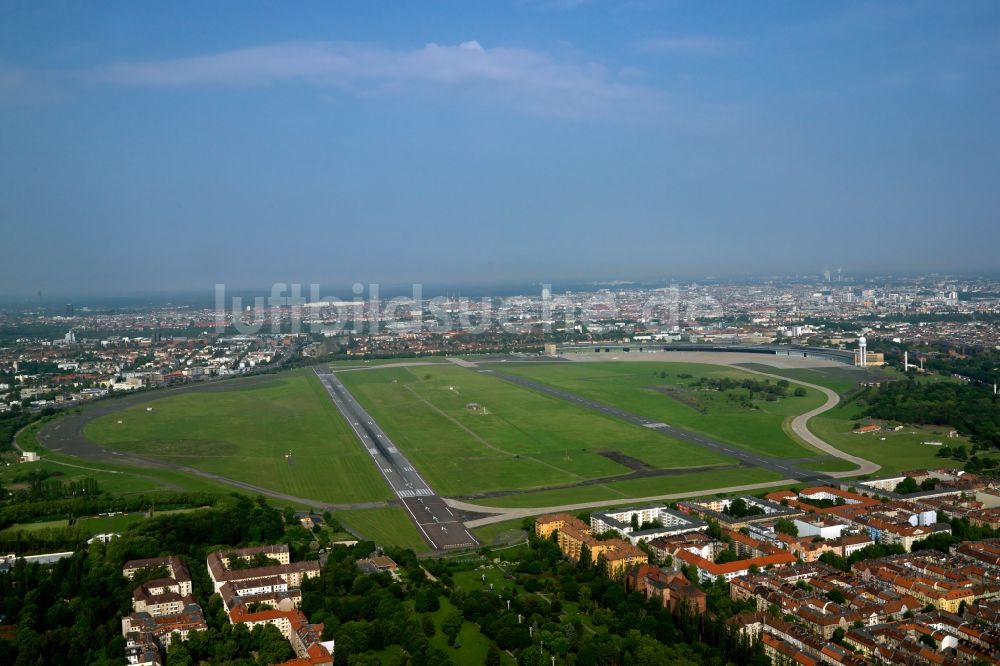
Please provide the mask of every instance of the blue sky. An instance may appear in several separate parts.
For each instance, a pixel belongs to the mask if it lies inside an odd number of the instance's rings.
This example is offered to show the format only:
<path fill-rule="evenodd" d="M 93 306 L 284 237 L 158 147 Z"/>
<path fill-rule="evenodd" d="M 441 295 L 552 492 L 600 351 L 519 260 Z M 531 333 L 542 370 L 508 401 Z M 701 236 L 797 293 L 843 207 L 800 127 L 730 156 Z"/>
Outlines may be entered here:
<path fill-rule="evenodd" d="M 545 0 L 484 3 L 102 3 L 10 1 L 0 4 L 0 234 L 0 293 L 208 288 L 218 282 L 244 287 L 274 283 L 559 281 L 821 271 L 825 265 L 851 272 L 996 270 L 1000 226 L 1000 6 L 995 2 L 787 2 L 733 3 Z"/>

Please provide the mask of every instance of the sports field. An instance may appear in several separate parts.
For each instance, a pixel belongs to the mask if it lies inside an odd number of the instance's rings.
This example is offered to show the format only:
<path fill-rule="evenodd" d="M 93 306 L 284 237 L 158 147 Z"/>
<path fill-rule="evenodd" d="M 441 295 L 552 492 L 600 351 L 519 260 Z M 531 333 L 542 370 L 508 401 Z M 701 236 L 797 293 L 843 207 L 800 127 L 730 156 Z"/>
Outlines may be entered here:
<path fill-rule="evenodd" d="M 108 447 L 195 468 L 295 496 L 333 503 L 351 503 L 391 498 L 387 485 L 313 374 L 283 374 L 272 381 L 223 391 L 182 393 L 141 404 L 91 421 L 83 430 L 88 439 Z"/>
<path fill-rule="evenodd" d="M 339 374 L 340 378 L 435 490 L 444 495 L 462 495 L 500 490 L 523 489 L 578 483 L 587 479 L 631 473 L 637 463 L 660 469 L 686 468 L 732 462 L 715 453 L 600 414 L 560 399 L 549 397 L 469 369 L 445 365 L 389 368 Z M 600 484 L 573 489 L 581 499 L 608 492 Z"/>
<path fill-rule="evenodd" d="M 822 404 L 825 398 L 817 391 L 809 389 L 804 397 L 794 397 L 791 393 L 795 386 L 789 387 L 789 396 L 773 401 L 757 398 L 749 405 L 738 400 L 749 393 L 746 389 L 717 391 L 710 388 L 692 386 L 699 378 L 767 381 L 766 379 L 732 367 L 692 363 L 622 362 L 589 363 L 585 362 L 504 364 L 501 370 L 553 386 L 644 416 L 704 434 L 749 450 L 777 457 L 798 458 L 817 456 L 818 452 L 796 441 L 784 427 L 787 420 Z"/>

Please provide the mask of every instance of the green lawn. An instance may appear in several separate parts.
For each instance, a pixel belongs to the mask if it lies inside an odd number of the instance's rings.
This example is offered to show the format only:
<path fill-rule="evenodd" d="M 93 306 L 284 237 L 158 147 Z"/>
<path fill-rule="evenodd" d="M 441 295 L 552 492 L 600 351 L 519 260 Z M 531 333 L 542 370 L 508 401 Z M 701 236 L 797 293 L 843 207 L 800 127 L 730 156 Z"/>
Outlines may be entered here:
<path fill-rule="evenodd" d="M 824 472 L 839 472 L 852 470 L 858 468 L 855 464 L 849 461 L 840 459 L 825 460 L 812 462 L 803 465 L 803 468 L 815 471 Z"/>
<path fill-rule="evenodd" d="M 970 446 L 967 438 L 947 439 L 947 432 L 952 429 L 947 426 L 927 426 L 905 425 L 900 431 L 863 434 L 853 434 L 854 424 L 860 420 L 861 408 L 851 404 L 839 406 L 827 413 L 811 420 L 809 426 L 814 433 L 842 451 L 868 459 L 882 466 L 877 476 L 890 476 L 906 470 L 956 465 L 962 465 L 951 460 L 936 457 L 939 447 L 924 445 L 923 441 L 939 441 L 951 446 L 963 444 Z"/>
<path fill-rule="evenodd" d="M 436 630 L 435 634 L 430 640 L 430 644 L 442 650 L 457 664 L 483 664 L 490 643 L 489 639 L 482 634 L 478 626 L 473 622 L 464 621 L 458 635 L 456 643 L 459 647 L 454 648 L 447 645 L 447 638 L 442 629 L 443 620 L 449 614 L 457 610 L 447 598 L 440 597 L 440 609 L 432 614 Z"/>
<path fill-rule="evenodd" d="M 525 534 L 521 527 L 523 521 L 520 519 L 506 521 L 492 524 L 477 528 L 471 530 L 478 539 L 485 545 L 493 545 L 496 540 L 498 545 L 502 545 L 506 543 L 514 541 L 516 538 L 523 539 Z"/>
<path fill-rule="evenodd" d="M 336 370 L 394 365 L 402 363 L 450 363 L 445 357 L 439 356 L 419 356 L 419 357 L 384 359 L 347 359 L 331 361 L 326 364 Z"/>
<path fill-rule="evenodd" d="M 545 396 L 484 374 L 451 365 L 429 367 L 393 368 L 340 374 L 340 378 L 420 471 L 431 486 L 444 495 L 460 495 L 493 490 L 532 488 L 577 482 L 584 479 L 629 473 L 630 469 L 598 453 L 602 451 L 617 451 L 659 468 L 680 468 L 731 462 L 716 454 L 552 397 Z M 486 407 L 486 413 L 466 408 L 471 402 Z"/>
<path fill-rule="evenodd" d="M 12 488 L 16 487 L 13 477 L 27 470 L 46 470 L 58 475 L 52 478 L 63 483 L 80 480 L 87 477 L 97 480 L 100 490 L 110 495 L 155 495 L 159 493 L 184 491 L 199 492 L 229 493 L 234 489 L 230 486 L 213 483 L 203 478 L 175 471 L 139 468 L 92 462 L 52 453 L 40 448 L 43 457 L 40 462 L 0 468 L 0 485 Z"/>
<path fill-rule="evenodd" d="M 99 444 L 192 467 L 281 492 L 318 501 L 341 503 L 386 499 L 392 495 L 368 455 L 335 408 L 316 376 L 304 373 L 287 375 L 266 384 L 215 392 L 189 392 L 159 399 L 94 419 L 84 429 L 86 436 Z"/>
<path fill-rule="evenodd" d="M 859 383 L 863 381 L 870 381 L 874 375 L 881 374 L 881 370 L 875 368 L 863 369 L 845 365 L 841 367 L 791 368 L 778 368 L 765 364 L 751 363 L 739 364 L 749 369 L 785 377 L 814 384 L 832 389 L 842 396 L 849 394 L 859 389 Z"/>
<path fill-rule="evenodd" d="M 333 514 L 341 522 L 360 533 L 366 538 L 384 546 L 395 546 L 411 549 L 416 552 L 425 552 L 431 550 L 404 508 L 400 507 L 382 508 L 338 511 Z"/>
<path fill-rule="evenodd" d="M 478 625 L 467 621 L 463 623 L 457 638 L 456 647 L 448 647 L 447 638 L 442 630 L 442 624 L 446 616 L 456 611 L 455 606 L 443 595 L 439 600 L 440 606 L 439 610 L 429 614 L 435 626 L 436 633 L 430 640 L 431 645 L 442 650 L 455 665 L 476 665 L 484 663 L 490 640 L 481 633 Z M 399 645 L 395 644 L 373 654 L 384 664 L 392 664 L 409 663 L 408 655 L 404 655 Z M 517 662 L 505 652 L 501 652 L 501 665 L 512 666 Z M 404 604 L 413 610 L 413 602 L 407 600 Z"/>
<path fill-rule="evenodd" d="M 766 380 L 735 368 L 703 364 L 679 363 L 579 362 L 539 363 L 519 365 L 504 364 L 499 370 L 551 385 L 612 406 L 687 429 L 700 432 L 756 452 L 778 457 L 793 458 L 813 456 L 818 452 L 797 442 L 783 428 L 785 420 L 821 405 L 826 398 L 811 388 L 804 397 L 787 397 L 773 402 L 754 400 L 755 410 L 742 406 L 729 397 L 748 394 L 745 388 L 721 392 L 690 387 L 699 377 Z M 680 377 L 681 373 L 692 377 Z"/>
<path fill-rule="evenodd" d="M 499 568 L 492 564 L 487 564 L 484 568 L 462 571 L 454 571 L 453 576 L 454 586 L 467 592 L 480 591 L 488 591 L 493 584 L 493 591 L 498 593 L 504 589 L 514 591 L 518 589 L 514 581 L 506 579 Z"/>
<path fill-rule="evenodd" d="M 18 524 L 11 525 L 0 532 L 4 534 L 9 534 L 15 532 L 34 532 L 46 529 L 57 528 L 67 528 L 69 523 L 68 519 L 60 519 L 58 520 L 53 520 L 38 522 Z"/>
<path fill-rule="evenodd" d="M 39 462 L 20 466 L 0 467 L 0 485 L 9 486 L 13 477 L 28 469 L 44 469 L 59 475 L 58 480 L 62 482 L 75 481 L 87 477 L 96 479 L 102 492 L 112 495 L 154 495 L 161 493 L 190 491 L 228 494 L 234 491 L 235 487 L 181 471 L 143 467 L 136 467 L 80 459 L 47 450 L 37 442 L 37 430 L 43 423 L 36 422 L 18 434 L 18 442 L 24 449 L 41 452 L 43 459 Z M 309 508 L 304 505 L 295 508 Z"/>
<path fill-rule="evenodd" d="M 87 532 L 94 535 L 102 533 L 115 532 L 123 532 L 129 527 L 146 519 L 143 511 L 111 516 L 96 516 L 81 518 L 76 523 L 77 527 L 86 528 Z M 51 528 L 63 528 L 68 527 L 68 519 L 46 521 L 20 524 L 16 524 L 4 529 L 2 533 L 7 533 L 19 531 L 28 532 Z M 154 516 L 194 511 L 200 509 L 176 509 L 174 510 L 155 511 Z"/>

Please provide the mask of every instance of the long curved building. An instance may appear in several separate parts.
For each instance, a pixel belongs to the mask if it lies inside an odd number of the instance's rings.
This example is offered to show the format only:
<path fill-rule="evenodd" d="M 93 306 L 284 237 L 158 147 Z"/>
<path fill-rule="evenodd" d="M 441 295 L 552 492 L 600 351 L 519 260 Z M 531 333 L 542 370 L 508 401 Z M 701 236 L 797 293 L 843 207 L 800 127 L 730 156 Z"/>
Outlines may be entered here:
<path fill-rule="evenodd" d="M 793 345 L 765 345 L 732 343 L 728 344 L 710 343 L 688 343 L 649 341 L 627 341 L 557 345 L 556 349 L 559 353 L 572 352 L 616 353 L 671 351 L 752 353 L 765 355 L 814 358 L 851 365 L 855 365 L 855 351 L 849 350 Z"/>

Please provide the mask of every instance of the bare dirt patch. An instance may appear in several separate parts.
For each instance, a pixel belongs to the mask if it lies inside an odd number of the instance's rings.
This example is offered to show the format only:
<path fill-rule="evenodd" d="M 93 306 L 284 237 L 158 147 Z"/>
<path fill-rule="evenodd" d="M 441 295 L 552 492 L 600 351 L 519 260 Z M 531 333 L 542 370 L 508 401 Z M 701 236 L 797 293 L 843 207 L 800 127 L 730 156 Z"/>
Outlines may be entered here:
<path fill-rule="evenodd" d="M 672 399 L 698 412 L 703 414 L 707 413 L 707 409 L 686 391 L 680 388 L 672 386 L 653 386 L 648 388 L 663 394 Z"/>

